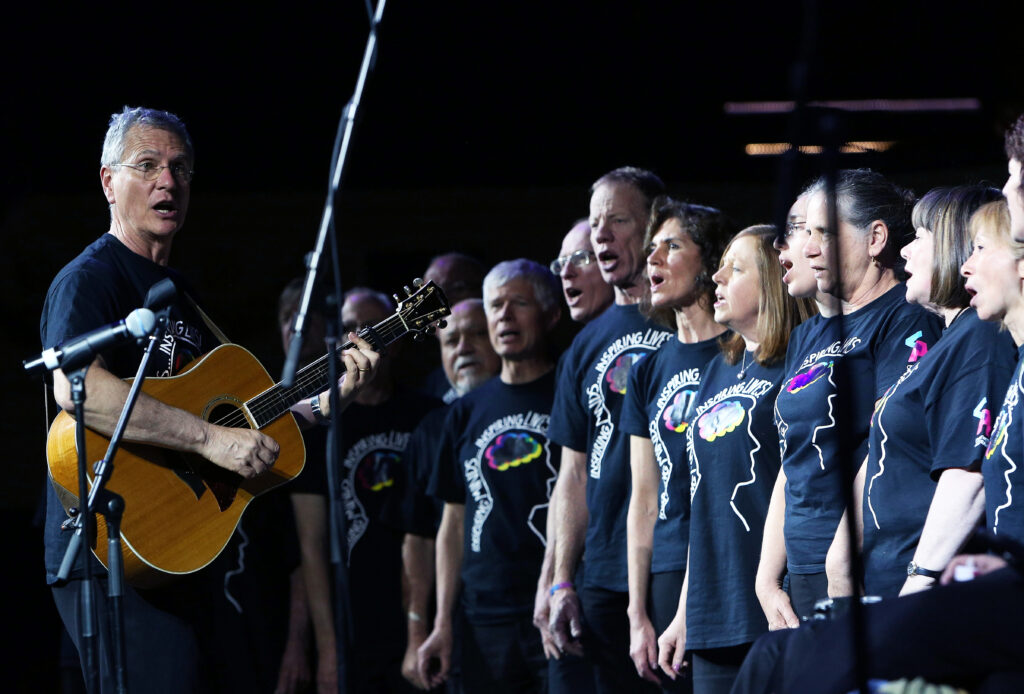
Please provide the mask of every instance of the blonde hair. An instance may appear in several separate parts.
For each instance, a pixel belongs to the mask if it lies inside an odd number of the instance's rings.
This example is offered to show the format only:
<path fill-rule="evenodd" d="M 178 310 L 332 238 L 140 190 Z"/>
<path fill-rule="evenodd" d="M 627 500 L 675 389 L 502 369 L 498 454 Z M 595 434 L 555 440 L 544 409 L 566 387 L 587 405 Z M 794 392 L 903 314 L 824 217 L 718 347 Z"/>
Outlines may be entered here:
<path fill-rule="evenodd" d="M 1011 224 L 1007 201 L 1004 198 L 981 206 L 972 216 L 970 220 L 970 236 L 972 241 L 980 231 L 987 230 L 994 232 L 992 236 L 1007 246 L 1015 260 L 1024 260 L 1024 244 L 1013 239 L 1010 232 Z"/>
<path fill-rule="evenodd" d="M 793 328 L 807 318 L 817 313 L 816 305 L 811 298 L 797 299 L 790 296 L 782 280 L 783 268 L 779 261 L 778 252 L 772 245 L 777 234 L 775 225 L 762 224 L 747 227 L 734 236 L 722 255 L 724 259 L 732 245 L 741 238 L 751 237 L 756 240 L 756 266 L 759 273 L 760 285 L 757 326 L 759 334 L 759 346 L 755 360 L 764 367 L 785 358 L 789 337 Z M 745 341 L 739 333 L 734 333 L 723 341 L 721 347 L 726 363 L 734 364 L 739 361 L 745 349 Z"/>

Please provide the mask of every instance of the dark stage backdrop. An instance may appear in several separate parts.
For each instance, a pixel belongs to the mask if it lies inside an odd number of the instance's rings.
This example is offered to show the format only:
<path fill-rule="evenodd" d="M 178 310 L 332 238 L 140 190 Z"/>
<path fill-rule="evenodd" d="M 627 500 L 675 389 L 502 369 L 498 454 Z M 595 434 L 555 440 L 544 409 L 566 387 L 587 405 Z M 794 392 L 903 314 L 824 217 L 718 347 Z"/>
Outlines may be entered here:
<path fill-rule="evenodd" d="M 653 168 L 685 199 L 721 206 L 742 223 L 767 221 L 775 209 L 777 160 L 745 156 L 744 143 L 785 141 L 787 116 L 729 116 L 722 106 L 731 101 L 790 99 L 796 62 L 807 55 L 807 94 L 813 98 L 976 98 L 980 109 L 965 113 L 868 113 L 849 116 L 846 139 L 896 141 L 887 153 L 846 157 L 844 166 L 873 165 L 922 192 L 932 185 L 1002 179 L 1001 129 L 1024 105 L 1018 70 L 1020 24 L 1005 6 L 937 9 L 928 3 L 696 3 L 492 2 L 430 3 L 390 0 L 381 31 L 376 69 L 363 101 L 338 216 L 345 285 L 366 284 L 391 293 L 420 273 L 433 253 L 461 249 L 491 262 L 520 255 L 548 261 L 573 220 L 587 213 L 587 187 L 600 173 L 626 163 Z M 335 128 L 355 80 L 369 24 L 362 1 L 345 0 L 323 9 L 230 10 L 182 5 L 156 10 L 109 6 L 69 9 L 24 4 L 11 8 L 0 29 L 4 108 L 0 110 L 4 152 L 0 193 L 0 280 L 7 328 L 0 352 L 5 399 L 2 433 L 14 455 L 0 493 L 0 507 L 31 508 L 40 484 L 44 418 L 38 384 L 21 375 L 20 360 L 38 352 L 38 314 L 51 275 L 108 225 L 97 177 L 99 152 L 107 117 L 124 104 L 144 104 L 179 112 L 191 129 L 198 154 L 191 208 L 172 260 L 202 289 L 211 312 L 233 338 L 251 348 L 276 375 L 280 364 L 273 303 L 282 284 L 299 273 L 319 222 Z M 407 353 L 410 373 L 422 368 L 432 344 Z M 795 178 L 801 183 L 816 173 L 817 158 L 805 157 Z"/>
<path fill-rule="evenodd" d="M 745 156 L 745 143 L 786 141 L 787 116 L 729 116 L 725 102 L 792 99 L 794 64 L 806 55 L 807 95 L 819 99 L 975 98 L 980 108 L 968 113 L 860 113 L 846 119 L 846 139 L 895 141 L 886 154 L 845 156 L 843 166 L 875 166 L 920 193 L 935 185 L 1005 179 L 1001 131 L 1023 109 L 1020 3 L 832 2 L 432 2 L 390 0 L 381 33 L 379 60 L 363 102 L 338 216 L 345 285 L 366 284 L 390 293 L 422 272 L 431 254 L 454 249 L 476 254 L 489 263 L 521 255 L 548 262 L 573 220 L 587 213 L 588 185 L 603 172 L 626 163 L 653 168 L 683 199 L 720 206 L 744 224 L 769 220 L 775 207 L 777 160 Z M 0 347 L 0 382 L 4 391 L 0 429 L 7 448 L 0 494 L 0 521 L 19 538 L 7 558 L 9 584 L 20 589 L 14 621 L 38 628 L 9 650 L 12 692 L 53 689 L 56 628 L 43 589 L 40 543 L 28 524 L 44 483 L 42 386 L 21 374 L 21 360 L 38 353 L 38 315 L 52 274 L 108 226 L 108 216 L 96 173 L 108 114 L 127 104 L 166 108 L 183 116 L 198 151 L 191 207 L 172 259 L 202 289 L 209 311 L 234 340 L 251 348 L 276 376 L 281 362 L 274 313 L 276 295 L 288 279 L 302 273 L 302 257 L 312 246 L 323 203 L 332 143 L 343 106 L 352 92 L 368 26 L 363 0 L 343 0 L 315 10 L 296 2 L 264 9 L 181 4 L 90 4 L 73 8 L 34 2 L 7 7 L 0 28 L 2 163 L 0 170 L 0 283 L 5 327 Z M 435 347 L 429 342 L 405 353 L 404 367 L 410 376 L 425 368 Z M 817 158 L 804 157 L 796 177 L 801 184 L 817 172 Z"/>

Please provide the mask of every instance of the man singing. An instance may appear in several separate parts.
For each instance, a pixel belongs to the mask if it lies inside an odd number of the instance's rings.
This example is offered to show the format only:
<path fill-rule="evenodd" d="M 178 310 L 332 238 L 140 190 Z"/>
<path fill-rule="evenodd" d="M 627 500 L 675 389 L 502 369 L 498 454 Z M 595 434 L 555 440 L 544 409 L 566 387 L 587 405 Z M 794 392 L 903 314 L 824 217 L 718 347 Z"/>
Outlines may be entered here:
<path fill-rule="evenodd" d="M 168 266 L 172 243 L 184 222 L 189 203 L 194 161 L 192 142 L 182 121 L 176 115 L 151 109 L 127 108 L 112 116 L 102 150 L 100 181 L 111 211 L 110 229 L 60 271 L 49 288 L 39 328 L 44 349 L 124 317 L 142 304 L 150 286 L 168 277 L 178 286 L 178 297 L 170 311 L 167 333 L 148 365 L 148 375 L 169 376 L 218 344 L 217 330 L 188 297 L 195 296 L 180 274 Z M 160 589 L 138 591 L 126 586 L 124 604 L 128 689 L 151 692 L 193 692 L 205 689 L 198 658 L 201 651 L 196 626 L 201 608 L 201 572 Z M 279 452 L 278 443 L 258 431 L 218 426 L 142 394 L 137 401 L 124 439 L 197 454 L 245 478 L 253 478 L 271 468 Z M 135 375 L 143 351 L 132 343 L 97 356 L 85 379 L 85 419 L 89 427 L 107 435 L 112 433 L 130 388 L 123 378 Z M 47 576 L 62 618 L 77 647 L 80 629 L 78 605 L 80 570 L 76 569 L 68 582 L 57 582 L 57 572 L 70 536 L 60 530 L 67 516 L 51 487 L 48 494 L 45 536 Z M 358 348 L 344 353 L 345 376 L 341 385 L 342 403 L 348 403 L 361 383 L 370 378 L 379 358 L 369 344 L 357 339 Z M 53 372 L 54 397 L 61 408 L 72 411 L 71 387 L 65 373 Z M 91 571 L 102 578 L 96 596 L 101 621 L 105 613 L 106 570 L 90 556 Z M 113 674 L 107 670 L 108 653 L 100 652 L 102 691 L 114 691 Z M 292 409 L 300 420 L 313 421 L 310 401 Z M 323 411 L 330 407 L 325 392 L 316 402 Z"/>

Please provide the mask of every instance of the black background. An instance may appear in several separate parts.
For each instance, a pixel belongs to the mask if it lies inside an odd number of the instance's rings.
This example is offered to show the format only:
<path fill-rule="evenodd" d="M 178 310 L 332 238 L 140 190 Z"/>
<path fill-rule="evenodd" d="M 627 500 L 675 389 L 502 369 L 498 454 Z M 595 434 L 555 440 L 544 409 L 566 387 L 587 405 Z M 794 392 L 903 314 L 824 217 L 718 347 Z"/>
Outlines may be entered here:
<path fill-rule="evenodd" d="M 451 3 L 390 0 L 380 32 L 379 56 L 362 103 L 338 210 L 345 285 L 368 284 L 390 293 L 422 271 L 431 255 L 451 249 L 468 251 L 490 263 L 519 255 L 549 261 L 573 220 L 587 213 L 588 185 L 601 174 L 624 163 L 652 168 L 680 198 L 721 206 L 744 224 L 769 220 L 775 207 L 778 161 L 744 156 L 744 143 L 786 141 L 790 122 L 786 116 L 728 116 L 725 101 L 792 99 L 795 67 L 804 58 L 810 98 L 977 98 L 982 108 L 970 113 L 852 113 L 845 122 L 846 140 L 896 140 L 887 154 L 848 156 L 842 165 L 876 167 L 921 194 L 933 185 L 1005 179 L 1002 130 L 1024 107 L 1021 73 L 1022 25 L 1012 3 L 812 3 L 495 2 Z M 99 153 L 109 114 L 128 104 L 169 109 L 185 119 L 198 152 L 190 212 L 171 259 L 202 289 L 208 311 L 234 340 L 251 348 L 275 375 L 281 365 L 273 305 L 284 282 L 302 272 L 302 256 L 313 244 L 325 197 L 332 143 L 344 105 L 353 91 L 368 29 L 366 9 L 358 0 L 346 0 L 317 9 L 296 2 L 269 7 L 108 4 L 71 9 L 45 4 L 9 8 L 1 25 L 3 157 L 0 220 L 4 244 L 0 269 L 6 331 L 1 352 L 5 392 L 3 434 L 9 452 L 0 504 L 21 525 L 32 513 L 43 479 L 44 418 L 40 385 L 22 374 L 20 360 L 38 353 L 38 317 L 48 283 L 57 270 L 108 226 L 108 212 L 98 184 Z M 797 183 L 816 173 L 818 157 L 803 157 Z"/>

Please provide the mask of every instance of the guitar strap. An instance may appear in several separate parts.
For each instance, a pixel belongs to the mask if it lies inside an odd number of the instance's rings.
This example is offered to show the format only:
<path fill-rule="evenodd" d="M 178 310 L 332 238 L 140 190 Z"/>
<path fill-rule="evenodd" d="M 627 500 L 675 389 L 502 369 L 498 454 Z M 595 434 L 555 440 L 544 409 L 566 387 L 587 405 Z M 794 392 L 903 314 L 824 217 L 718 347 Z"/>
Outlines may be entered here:
<path fill-rule="evenodd" d="M 206 325 L 220 342 L 222 344 L 229 344 L 231 341 L 208 316 L 191 296 L 187 293 L 184 294 L 190 304 L 196 311 Z"/>

